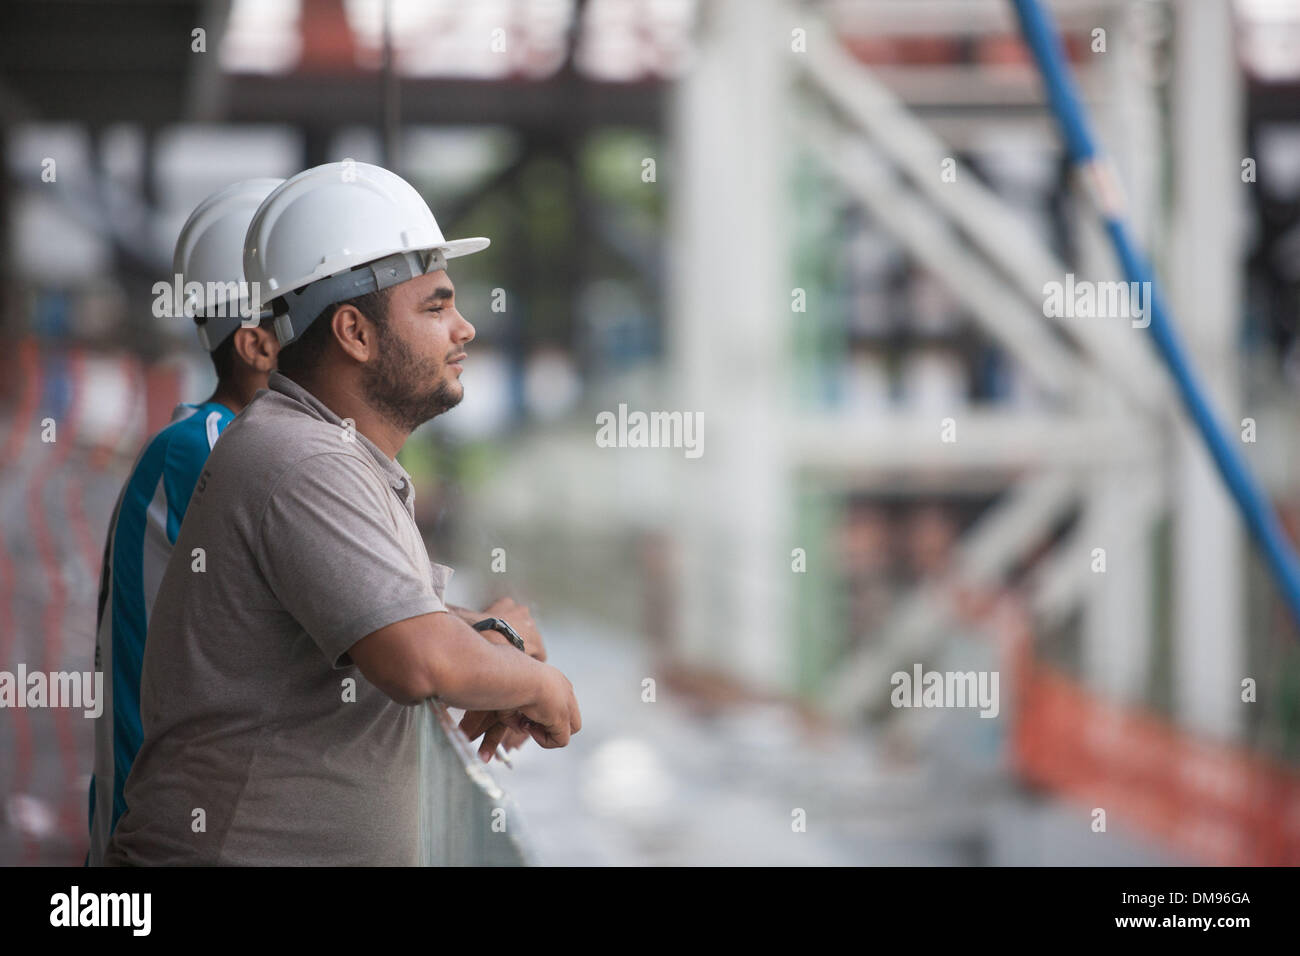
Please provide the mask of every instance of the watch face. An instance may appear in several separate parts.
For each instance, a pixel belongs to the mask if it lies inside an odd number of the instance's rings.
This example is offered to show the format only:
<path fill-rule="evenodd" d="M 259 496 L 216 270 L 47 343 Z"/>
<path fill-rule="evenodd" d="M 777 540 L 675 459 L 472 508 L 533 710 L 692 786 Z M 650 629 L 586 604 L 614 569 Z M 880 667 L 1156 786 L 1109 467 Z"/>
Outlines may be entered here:
<path fill-rule="evenodd" d="M 523 640 L 518 633 L 507 623 L 502 620 L 500 629 L 515 646 L 522 651 L 525 649 Z"/>

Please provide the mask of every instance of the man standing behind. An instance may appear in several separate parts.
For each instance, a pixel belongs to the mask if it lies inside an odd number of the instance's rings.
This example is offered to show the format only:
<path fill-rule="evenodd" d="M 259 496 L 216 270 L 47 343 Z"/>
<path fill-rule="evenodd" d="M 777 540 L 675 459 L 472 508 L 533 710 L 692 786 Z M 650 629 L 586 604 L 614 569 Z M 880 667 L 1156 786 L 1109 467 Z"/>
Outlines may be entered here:
<path fill-rule="evenodd" d="M 107 672 L 107 707 L 96 724 L 95 764 L 89 792 L 90 840 L 87 864 L 101 866 L 110 835 L 125 809 L 123 788 L 141 743 L 140 694 L 141 664 L 151 608 L 200 470 L 222 431 L 261 388 L 265 388 L 280 346 L 271 328 L 241 328 L 241 318 L 251 303 L 241 294 L 243 238 L 257 206 L 283 180 L 255 179 L 234 184 L 209 196 L 195 209 L 182 228 L 174 252 L 173 269 L 185 284 L 198 283 L 204 292 L 186 299 L 184 314 L 195 317 L 200 341 L 211 357 L 218 379 L 214 395 L 198 405 L 182 404 L 173 413 L 172 422 L 149 441 L 134 466 L 111 518 L 99 593 L 95 670 Z"/>
<path fill-rule="evenodd" d="M 486 641 L 442 601 L 451 568 L 431 564 L 414 519 L 412 482 L 395 457 L 413 428 L 457 404 L 464 395 L 459 376 L 474 329 L 458 312 L 445 260 L 485 249 L 488 239 L 445 240 L 426 203 L 408 183 L 385 169 L 349 161 L 308 169 L 274 190 L 252 219 L 245 246 L 245 272 L 275 304 L 282 365 L 265 392 L 230 428 L 201 475 L 176 547 L 188 558 L 171 562 L 163 579 L 146 652 L 142 693 L 145 741 L 126 788 L 127 811 L 109 848 L 109 864 L 418 864 L 418 711 L 413 706 L 436 694 L 448 705 L 484 714 L 474 721 L 492 748 L 511 730 L 525 731 L 543 747 L 563 747 L 582 724 L 571 685 L 559 670 L 511 647 Z"/>

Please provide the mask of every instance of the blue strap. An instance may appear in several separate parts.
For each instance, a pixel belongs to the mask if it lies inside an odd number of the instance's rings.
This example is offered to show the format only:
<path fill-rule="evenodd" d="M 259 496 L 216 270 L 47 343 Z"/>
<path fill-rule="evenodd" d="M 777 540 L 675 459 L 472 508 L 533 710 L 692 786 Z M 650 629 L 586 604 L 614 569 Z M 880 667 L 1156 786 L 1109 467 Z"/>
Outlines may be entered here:
<path fill-rule="evenodd" d="M 1185 409 L 1196 426 L 1265 559 L 1298 627 L 1300 627 L 1300 566 L 1294 548 L 1284 534 L 1276 512 L 1215 415 L 1212 405 L 1200 384 L 1149 267 L 1136 244 L 1118 203 L 1102 204 L 1104 226 L 1128 281 L 1151 284 L 1150 334 L 1175 383 Z M 1037 0 L 1012 0 L 1025 40 L 1036 60 L 1071 161 L 1085 171 L 1095 171 L 1103 161 L 1095 144 L 1062 47 L 1049 14 Z"/>

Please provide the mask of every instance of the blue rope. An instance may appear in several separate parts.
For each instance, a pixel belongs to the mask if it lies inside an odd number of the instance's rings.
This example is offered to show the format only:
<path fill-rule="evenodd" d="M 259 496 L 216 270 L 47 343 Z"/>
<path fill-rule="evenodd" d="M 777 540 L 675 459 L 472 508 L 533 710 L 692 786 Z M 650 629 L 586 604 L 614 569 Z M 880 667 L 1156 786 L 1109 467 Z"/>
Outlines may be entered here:
<path fill-rule="evenodd" d="M 1203 438 L 1254 539 L 1262 551 L 1295 622 L 1300 628 L 1300 561 L 1282 529 L 1276 513 L 1219 422 L 1195 374 L 1148 265 L 1134 241 L 1119 205 L 1102 202 L 1102 219 L 1128 282 L 1149 283 L 1153 292 L 1148 303 L 1149 332 L 1176 385 L 1185 408 Z M 1060 39 L 1046 10 L 1038 0 L 1012 0 L 1025 41 L 1035 57 L 1071 161 L 1083 171 L 1105 174 L 1099 167 L 1102 161 L 1076 89 Z"/>

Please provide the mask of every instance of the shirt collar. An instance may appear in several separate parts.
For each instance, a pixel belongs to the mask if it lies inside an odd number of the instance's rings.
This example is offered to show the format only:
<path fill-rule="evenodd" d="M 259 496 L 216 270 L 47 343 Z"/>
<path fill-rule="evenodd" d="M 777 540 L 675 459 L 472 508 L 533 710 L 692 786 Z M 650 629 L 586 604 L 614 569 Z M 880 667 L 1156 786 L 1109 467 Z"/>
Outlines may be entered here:
<path fill-rule="evenodd" d="M 342 428 L 346 427 L 342 419 L 312 393 L 278 371 L 272 371 L 268 381 L 268 389 L 284 395 L 302 405 L 312 416 Z M 357 442 L 368 451 L 383 472 L 390 485 L 399 495 L 409 508 L 413 508 L 414 490 L 410 476 L 396 460 L 390 457 L 358 430 L 351 428 Z"/>

